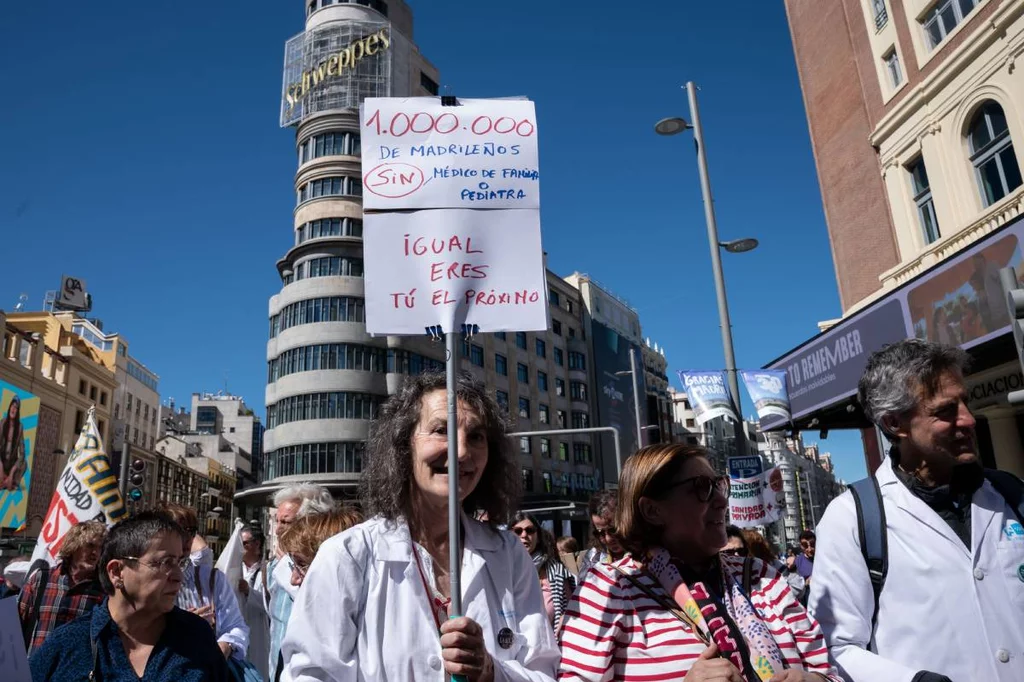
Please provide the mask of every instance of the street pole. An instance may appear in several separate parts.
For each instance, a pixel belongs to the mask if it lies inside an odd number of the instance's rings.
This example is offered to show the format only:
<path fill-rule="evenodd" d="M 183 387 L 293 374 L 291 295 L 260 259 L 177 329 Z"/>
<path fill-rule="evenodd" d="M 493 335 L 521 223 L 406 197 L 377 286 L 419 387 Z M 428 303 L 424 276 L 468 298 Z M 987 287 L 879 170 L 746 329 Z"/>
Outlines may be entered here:
<path fill-rule="evenodd" d="M 708 172 L 703 133 L 698 106 L 695 83 L 690 81 L 686 85 L 698 159 L 698 165 L 713 271 L 714 275 L 725 362 L 725 370 L 736 416 L 742 426 L 743 422 L 742 406 L 739 390 L 731 329 L 720 250 L 720 245 Z M 746 432 L 743 426 L 738 444 L 738 453 L 741 457 L 747 453 Z"/>
<path fill-rule="evenodd" d="M 637 446 L 638 450 L 644 446 L 639 391 L 638 373 L 636 359 L 636 349 L 631 345 L 629 350 L 633 395 L 636 425 Z"/>
<path fill-rule="evenodd" d="M 130 446 L 127 437 L 127 428 L 126 435 L 124 439 L 121 454 L 121 460 L 119 478 L 119 489 L 123 502 L 127 504 L 126 494 L 127 490 L 129 465 L 130 461 Z"/>

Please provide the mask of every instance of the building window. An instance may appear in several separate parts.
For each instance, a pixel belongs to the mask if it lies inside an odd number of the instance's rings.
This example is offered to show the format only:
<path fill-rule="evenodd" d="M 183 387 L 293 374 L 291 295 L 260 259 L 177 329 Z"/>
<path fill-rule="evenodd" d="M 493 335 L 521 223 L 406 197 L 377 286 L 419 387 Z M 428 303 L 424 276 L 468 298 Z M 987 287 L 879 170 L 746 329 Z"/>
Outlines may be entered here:
<path fill-rule="evenodd" d="M 469 352 L 470 362 L 474 365 L 480 367 L 484 367 L 484 349 L 480 346 L 473 344 L 470 347 L 470 354 Z"/>
<path fill-rule="evenodd" d="M 496 339 L 500 339 L 502 341 L 506 341 L 506 333 L 504 332 L 496 332 L 495 331 L 494 336 Z"/>
<path fill-rule="evenodd" d="M 131 393 L 127 393 L 126 406 L 126 412 L 130 413 L 132 409 L 133 397 Z"/>
<path fill-rule="evenodd" d="M 523 350 L 527 350 L 527 338 L 525 332 L 516 332 L 516 336 L 515 338 L 517 347 Z"/>
<path fill-rule="evenodd" d="M 100 393 L 100 405 L 104 407 L 107 403 L 107 393 L 108 392 L 104 391 Z"/>
<path fill-rule="evenodd" d="M 98 391 L 97 386 L 91 385 L 89 389 L 89 399 L 93 401 L 97 399 L 98 395 Z"/>
<path fill-rule="evenodd" d="M 885 0 L 872 0 L 872 4 L 874 17 L 874 21 L 876 26 L 876 30 L 880 30 L 887 24 L 888 17 Z"/>
<path fill-rule="evenodd" d="M 544 340 L 538 338 L 535 340 L 536 346 L 536 353 L 538 357 L 542 358 L 546 358 L 546 344 Z"/>
<path fill-rule="evenodd" d="M 517 367 L 517 378 L 520 383 L 525 384 L 529 384 L 529 371 L 527 365 L 518 362 Z"/>
<path fill-rule="evenodd" d="M 506 356 L 499 354 L 495 354 L 495 370 L 498 375 L 503 376 L 508 376 L 507 360 Z"/>
<path fill-rule="evenodd" d="M 551 306 L 560 307 L 560 297 L 558 291 L 551 290 L 549 293 L 549 302 Z"/>
<path fill-rule="evenodd" d="M 576 338 L 576 332 L 575 328 L 569 326 L 568 331 L 568 336 L 571 340 L 572 339 Z"/>
<path fill-rule="evenodd" d="M 1016 158 L 1005 115 L 1000 105 L 993 101 L 988 101 L 976 113 L 969 130 L 968 137 L 972 161 L 984 204 L 988 206 L 1000 200 L 1022 184 L 1021 172 Z"/>
<path fill-rule="evenodd" d="M 587 399 L 587 388 L 585 383 L 577 381 L 570 381 L 570 392 L 571 398 L 575 400 L 586 401 Z"/>
<path fill-rule="evenodd" d="M 555 378 L 555 391 L 557 396 L 564 397 L 565 395 L 565 381 L 559 378 Z"/>
<path fill-rule="evenodd" d="M 361 143 L 359 134 L 350 132 L 331 132 L 314 136 L 303 141 L 299 146 L 299 161 L 300 165 L 312 159 L 328 156 L 360 156 Z"/>
<path fill-rule="evenodd" d="M 588 464 L 592 463 L 591 445 L 582 443 L 573 443 L 574 462 L 578 464 Z"/>
<path fill-rule="evenodd" d="M 562 327 L 561 322 L 557 320 L 552 320 L 552 331 L 555 335 L 562 336 Z"/>
<path fill-rule="evenodd" d="M 547 458 L 551 458 L 550 443 L 550 439 L 545 437 L 540 438 L 541 449 L 541 453 L 542 457 Z"/>
<path fill-rule="evenodd" d="M 363 277 L 363 260 L 359 258 L 330 256 L 310 259 L 296 267 L 296 280 L 315 277 L 332 276 Z"/>
<path fill-rule="evenodd" d="M 559 461 L 568 461 L 568 444 L 564 442 L 559 442 Z"/>
<path fill-rule="evenodd" d="M 903 82 L 903 76 L 898 54 L 894 47 L 883 57 L 888 75 L 891 88 L 895 89 Z"/>
<path fill-rule="evenodd" d="M 547 471 L 542 471 L 543 488 L 543 492 L 548 493 L 552 493 L 553 488 L 552 485 L 552 476 L 551 472 Z"/>
<path fill-rule="evenodd" d="M 87 391 L 87 385 L 86 381 L 82 380 L 80 380 L 79 387 L 78 391 L 80 395 L 85 395 Z"/>
<path fill-rule="evenodd" d="M 500 407 L 504 409 L 507 413 L 509 405 L 509 396 L 507 392 L 502 390 L 496 390 L 496 401 Z"/>
<path fill-rule="evenodd" d="M 586 371 L 586 358 L 581 352 L 569 351 L 569 370 L 575 370 Z"/>
<path fill-rule="evenodd" d="M 519 398 L 518 402 L 519 406 L 519 417 L 526 419 L 530 419 L 530 403 L 529 399 L 525 398 Z"/>
<path fill-rule="evenodd" d="M 441 372 L 445 370 L 445 365 L 443 361 L 400 349 L 387 349 L 387 372 L 392 374 L 417 375 L 427 372 Z"/>
<path fill-rule="evenodd" d="M 421 87 L 431 95 L 437 96 L 439 92 L 439 87 L 437 83 L 423 72 L 421 70 Z"/>
<path fill-rule="evenodd" d="M 538 404 L 538 419 L 541 424 L 550 424 L 550 413 L 549 406 L 544 404 Z"/>
<path fill-rule="evenodd" d="M 294 348 L 283 352 L 277 357 L 268 362 L 268 383 L 272 383 L 282 377 L 301 372 L 325 370 L 353 370 L 380 373 L 385 373 L 388 368 L 388 357 L 385 349 L 355 344 L 339 343 L 335 344 L 319 344 Z"/>
<path fill-rule="evenodd" d="M 576 429 L 589 428 L 589 416 L 586 412 L 572 411 L 572 428 Z"/>
<path fill-rule="evenodd" d="M 531 469 L 524 468 L 522 471 L 522 480 L 523 488 L 524 492 L 532 492 L 534 488 L 533 472 Z"/>
<path fill-rule="evenodd" d="M 274 428 L 279 425 L 297 421 L 324 419 L 346 419 L 369 420 L 376 416 L 377 409 L 384 400 L 379 396 L 361 393 L 339 392 L 323 392 L 287 397 L 267 407 L 267 428 Z"/>
<path fill-rule="evenodd" d="M 564 366 L 564 362 L 563 351 L 557 347 L 553 347 L 553 357 L 556 365 L 560 366 Z"/>
<path fill-rule="evenodd" d="M 921 20 L 926 36 L 929 48 L 933 49 L 941 43 L 947 36 L 974 8 L 980 0 L 939 0 L 931 10 L 925 14 Z"/>
<path fill-rule="evenodd" d="M 320 473 L 361 473 L 364 444 L 353 442 L 320 442 L 285 447 L 266 453 L 268 473 L 271 477 Z"/>
<path fill-rule="evenodd" d="M 538 387 L 541 392 L 548 392 L 548 376 L 545 372 L 538 370 L 537 374 L 538 382 Z"/>
<path fill-rule="evenodd" d="M 556 420 L 558 428 L 567 428 L 567 416 L 565 410 L 557 410 L 556 415 Z"/>
<path fill-rule="evenodd" d="M 296 244 L 300 244 L 308 240 L 331 237 L 346 237 L 361 238 L 363 234 L 363 223 L 361 219 L 345 218 L 327 218 L 308 222 L 300 226 L 297 230 Z"/>
<path fill-rule="evenodd" d="M 324 297 L 300 301 L 285 306 L 278 314 L 271 317 L 270 326 L 270 337 L 274 338 L 281 332 L 289 328 L 310 323 L 327 322 L 365 322 L 364 300 L 360 298 L 342 297 Z"/>
<path fill-rule="evenodd" d="M 320 197 L 331 196 L 347 196 L 362 197 L 362 186 L 361 179 L 357 177 L 341 176 L 334 176 L 311 181 L 301 186 L 297 193 L 297 203 L 301 204 L 306 201 Z"/>
<path fill-rule="evenodd" d="M 520 452 L 523 454 L 530 454 L 530 438 L 525 436 L 522 437 L 520 437 L 519 442 Z"/>
<path fill-rule="evenodd" d="M 917 157 L 907 168 L 910 177 L 919 220 L 922 230 L 925 244 L 930 244 L 940 239 L 940 233 L 933 202 L 932 194 L 924 162 L 922 157 Z"/>

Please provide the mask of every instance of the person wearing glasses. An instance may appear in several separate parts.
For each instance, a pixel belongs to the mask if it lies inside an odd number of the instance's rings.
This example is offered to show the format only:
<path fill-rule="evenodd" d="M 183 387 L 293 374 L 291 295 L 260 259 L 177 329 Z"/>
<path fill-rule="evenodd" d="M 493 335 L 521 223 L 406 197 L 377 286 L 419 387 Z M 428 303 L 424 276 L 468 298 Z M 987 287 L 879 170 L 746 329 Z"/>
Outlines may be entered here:
<path fill-rule="evenodd" d="M 249 629 L 242 615 L 233 586 L 221 571 L 206 563 L 196 565 L 190 558 L 190 565 L 185 572 L 177 598 L 178 606 L 202 617 L 213 629 L 225 659 L 231 658 L 241 662 L 246 660 L 249 637 Z M 156 511 L 168 516 L 184 530 L 185 543 L 182 550 L 183 555 L 189 555 L 193 547 L 193 542 L 198 532 L 198 518 L 195 510 L 176 503 L 162 503 Z"/>
<path fill-rule="evenodd" d="M 361 483 L 361 504 L 370 519 L 323 542 L 301 581 L 282 647 L 286 682 L 358 682 L 436 680 L 460 674 L 471 682 L 553 682 L 560 654 L 543 605 L 536 567 L 512 534 L 498 529 L 518 507 L 521 473 L 507 430 L 505 413 L 484 386 L 467 373 L 456 376 L 457 452 L 448 452 L 448 396 L 445 373 L 427 373 L 406 378 L 400 389 L 381 406 L 371 426 Z M 461 536 L 461 614 L 451 612 L 452 578 L 449 551 L 449 485 L 457 486 Z M 449 482 L 448 457 L 458 457 L 459 480 Z M 486 512 L 488 521 L 477 521 L 479 512 Z"/>
<path fill-rule="evenodd" d="M 742 530 L 736 526 L 729 524 L 726 528 L 727 543 L 720 552 L 725 555 L 735 557 L 746 557 L 749 552 L 748 546 Z"/>
<path fill-rule="evenodd" d="M 118 523 L 110 531 L 101 550 L 99 579 L 107 596 L 92 612 L 58 628 L 29 660 L 33 682 L 59 682 L 65 680 L 99 680 L 113 682 L 225 682 L 229 680 L 227 667 L 213 634 L 201 617 L 175 607 L 184 571 L 191 566 L 188 554 L 183 552 L 183 530 L 167 516 L 147 511 Z"/>
<path fill-rule="evenodd" d="M 553 538 L 540 526 L 535 517 L 520 511 L 515 514 L 510 529 L 519 539 L 531 557 L 540 578 L 545 607 L 548 617 L 556 632 L 558 632 L 565 608 L 575 589 L 575 580 L 559 558 L 557 547 L 553 545 Z"/>
<path fill-rule="evenodd" d="M 615 524 L 622 543 L 632 554 L 612 565 L 594 564 L 568 607 L 562 637 L 562 659 L 558 680 L 683 679 L 687 682 L 824 682 L 842 682 L 829 662 L 822 632 L 777 573 L 759 560 L 720 554 L 725 543 L 730 478 L 716 474 L 703 447 L 683 444 L 660 444 L 643 448 L 627 460 L 621 474 Z M 749 566 L 750 574 L 744 577 L 744 565 Z"/>

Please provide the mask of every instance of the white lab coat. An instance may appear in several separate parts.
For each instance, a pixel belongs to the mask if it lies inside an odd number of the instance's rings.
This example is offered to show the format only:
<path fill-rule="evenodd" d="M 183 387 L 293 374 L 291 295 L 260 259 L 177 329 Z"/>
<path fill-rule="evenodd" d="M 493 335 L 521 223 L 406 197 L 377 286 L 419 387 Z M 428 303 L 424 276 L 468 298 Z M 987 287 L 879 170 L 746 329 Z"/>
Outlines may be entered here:
<path fill-rule="evenodd" d="M 248 595 L 242 595 L 239 604 L 246 624 L 249 629 L 249 641 L 247 651 L 247 659 L 254 664 L 265 680 L 270 677 L 268 667 L 270 644 L 270 621 L 267 609 L 265 585 L 270 578 L 266 576 L 267 562 L 261 561 L 249 567 L 242 564 L 242 577 L 250 587 Z"/>
<path fill-rule="evenodd" d="M 1024 534 L 1012 510 L 987 481 L 973 496 L 971 514 L 972 548 L 968 549 L 945 521 L 913 494 L 897 478 L 887 457 L 875 474 L 881 489 L 888 530 L 888 575 L 880 597 L 876 629 L 872 638 L 871 620 L 874 604 L 872 587 L 859 544 L 854 500 L 848 491 L 831 503 L 816 529 L 817 549 L 808 609 L 819 622 L 840 672 L 851 682 L 909 682 L 921 669 L 943 674 L 957 682 L 1024 682 Z"/>
<path fill-rule="evenodd" d="M 378 518 L 356 526 L 326 541 L 319 549 L 295 601 L 282 648 L 285 670 L 282 679 L 291 682 L 405 681 L 445 680 L 439 640 L 427 593 L 418 570 L 408 526 L 404 522 L 390 523 Z M 481 626 L 487 649 L 494 660 L 495 682 L 550 682 L 554 679 L 560 654 L 543 606 L 540 583 L 534 563 L 518 540 L 505 531 L 494 531 L 482 523 L 463 517 L 465 540 L 462 574 L 463 609 L 466 615 Z M 514 641 L 508 650 L 498 645 L 498 632 L 507 627 L 514 635 Z"/>

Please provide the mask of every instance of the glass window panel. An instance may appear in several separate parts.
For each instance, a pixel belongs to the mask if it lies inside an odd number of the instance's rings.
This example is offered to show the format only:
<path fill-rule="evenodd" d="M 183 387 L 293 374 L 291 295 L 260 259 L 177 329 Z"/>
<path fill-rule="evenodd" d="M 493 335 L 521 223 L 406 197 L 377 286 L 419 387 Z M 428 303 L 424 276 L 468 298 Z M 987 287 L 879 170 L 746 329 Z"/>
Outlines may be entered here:
<path fill-rule="evenodd" d="M 998 155 L 1002 165 L 1006 186 L 1007 193 L 1011 192 L 1022 184 L 1022 177 L 1020 168 L 1015 154 L 1013 145 L 1010 145 L 1001 151 Z"/>

